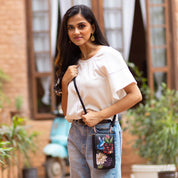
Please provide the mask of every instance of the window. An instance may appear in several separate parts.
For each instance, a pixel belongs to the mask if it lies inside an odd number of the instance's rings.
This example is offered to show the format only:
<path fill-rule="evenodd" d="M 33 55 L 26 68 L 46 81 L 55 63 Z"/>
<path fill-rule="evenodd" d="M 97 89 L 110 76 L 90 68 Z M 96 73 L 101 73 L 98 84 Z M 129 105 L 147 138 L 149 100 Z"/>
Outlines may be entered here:
<path fill-rule="evenodd" d="M 105 33 L 108 40 L 111 46 L 120 51 L 125 59 L 135 63 L 145 72 L 144 76 L 148 76 L 148 83 L 151 89 L 156 92 L 157 96 L 161 96 L 161 83 L 165 82 L 170 88 L 171 84 L 170 75 L 171 77 L 170 65 L 172 61 L 170 59 L 170 40 L 169 35 L 170 27 L 169 20 L 170 22 L 169 9 L 170 1 L 166 0 L 134 0 L 130 1 L 116 0 L 106 1 L 108 0 L 103 0 L 104 21 Z"/>
<path fill-rule="evenodd" d="M 53 100 L 54 102 L 54 97 L 51 93 L 51 84 L 53 81 L 53 69 L 52 65 L 53 65 L 51 56 L 51 52 L 50 19 L 50 2 L 47 0 L 31 0 L 27 1 L 27 5 L 28 9 L 27 8 L 28 17 L 31 17 L 28 22 L 28 26 L 29 48 L 29 56 L 30 78 L 30 84 L 31 104 L 31 108 L 33 113 L 33 117 L 38 118 L 43 118 L 43 119 L 51 117 L 50 113 L 54 108 Z"/>
<path fill-rule="evenodd" d="M 148 64 L 148 79 L 150 88 L 156 92 L 156 93 L 158 97 L 161 93 L 161 83 L 163 82 L 167 83 L 168 87 L 170 87 L 170 46 L 169 41 L 170 43 L 169 35 L 170 27 L 169 23 L 168 0 L 148 0 L 146 1 L 147 13 L 147 42 Z"/>
<path fill-rule="evenodd" d="M 105 33 L 107 38 L 110 45 L 119 51 L 123 54 L 123 20 L 122 5 L 122 1 L 120 0 L 115 1 L 111 0 L 110 1 L 106 0 L 103 0 L 104 18 L 105 26 L 104 24 L 105 29 Z"/>

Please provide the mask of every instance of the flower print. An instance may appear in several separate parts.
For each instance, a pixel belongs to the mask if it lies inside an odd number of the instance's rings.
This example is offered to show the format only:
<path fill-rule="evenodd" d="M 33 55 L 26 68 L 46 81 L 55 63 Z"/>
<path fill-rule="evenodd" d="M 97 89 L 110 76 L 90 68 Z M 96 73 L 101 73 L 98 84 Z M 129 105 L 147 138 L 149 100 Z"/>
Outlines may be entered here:
<path fill-rule="evenodd" d="M 104 167 L 108 167 L 111 166 L 112 162 L 112 157 L 107 157 L 107 158 L 103 165 Z"/>
<path fill-rule="evenodd" d="M 99 165 L 103 165 L 107 158 L 107 156 L 106 155 L 102 153 L 98 153 L 97 155 L 96 153 L 96 164 Z"/>
<path fill-rule="evenodd" d="M 97 149 L 102 150 L 104 149 L 103 144 L 105 143 L 104 138 L 103 136 L 103 138 L 99 137 L 99 144 L 97 145 Z"/>
<path fill-rule="evenodd" d="M 109 135 L 104 136 L 108 139 L 109 139 Z"/>
<path fill-rule="evenodd" d="M 103 148 L 104 146 L 103 152 L 107 154 L 112 154 L 114 149 L 113 144 L 111 143 L 104 143 Z"/>
<path fill-rule="evenodd" d="M 103 147 L 103 152 L 107 154 L 112 154 L 114 149 L 113 142 L 113 136 L 109 137 L 109 135 L 106 135 L 105 138 L 105 143 L 103 145 L 104 149 Z"/>

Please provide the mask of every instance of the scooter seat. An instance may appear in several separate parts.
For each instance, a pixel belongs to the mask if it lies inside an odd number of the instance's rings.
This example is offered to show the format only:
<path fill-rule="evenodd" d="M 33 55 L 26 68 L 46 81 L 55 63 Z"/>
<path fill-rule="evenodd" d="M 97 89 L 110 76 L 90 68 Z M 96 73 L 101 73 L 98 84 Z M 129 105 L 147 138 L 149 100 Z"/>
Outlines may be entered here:
<path fill-rule="evenodd" d="M 68 153 L 66 147 L 62 146 L 58 144 L 52 143 L 48 144 L 48 145 L 44 147 L 43 151 L 46 155 L 54 157 L 66 158 L 68 157 Z"/>
<path fill-rule="evenodd" d="M 67 136 L 62 135 L 58 135 L 56 136 L 52 136 L 50 137 L 51 143 L 59 144 L 63 146 L 67 146 Z"/>

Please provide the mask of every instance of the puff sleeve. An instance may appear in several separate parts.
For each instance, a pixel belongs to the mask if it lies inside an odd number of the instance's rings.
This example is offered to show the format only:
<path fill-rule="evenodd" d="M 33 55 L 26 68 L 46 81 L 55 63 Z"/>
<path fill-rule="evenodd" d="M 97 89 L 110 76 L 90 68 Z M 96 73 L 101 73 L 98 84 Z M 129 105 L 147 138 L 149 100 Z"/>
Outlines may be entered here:
<path fill-rule="evenodd" d="M 114 49 L 110 47 L 108 47 L 108 48 L 103 55 L 104 56 L 100 56 L 101 58 L 97 62 L 98 67 L 104 77 L 106 77 L 112 93 L 112 95 L 114 99 L 120 99 L 125 96 L 125 94 L 124 87 L 125 87 L 132 83 L 136 83 L 136 81 L 133 76 L 128 67 L 122 56 L 119 52 Z"/>

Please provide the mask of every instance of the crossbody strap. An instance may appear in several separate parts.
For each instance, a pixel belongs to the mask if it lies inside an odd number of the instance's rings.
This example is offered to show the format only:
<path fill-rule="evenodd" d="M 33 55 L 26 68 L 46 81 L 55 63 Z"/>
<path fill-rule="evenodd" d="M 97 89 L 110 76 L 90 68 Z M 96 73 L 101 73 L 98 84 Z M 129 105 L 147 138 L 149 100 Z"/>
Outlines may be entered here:
<path fill-rule="evenodd" d="M 87 114 L 87 111 L 84 104 L 79 92 L 76 82 L 76 78 L 73 79 L 74 85 L 74 86 L 76 90 L 78 96 L 82 106 L 85 114 Z M 114 115 L 113 120 L 111 122 L 111 127 L 113 127 L 115 123 L 116 117 L 116 115 Z"/>
<path fill-rule="evenodd" d="M 78 89 L 75 78 L 73 79 L 74 85 L 74 86 L 76 90 L 78 96 L 82 106 L 85 114 L 87 114 L 87 112 L 84 104 L 79 92 Z"/>

